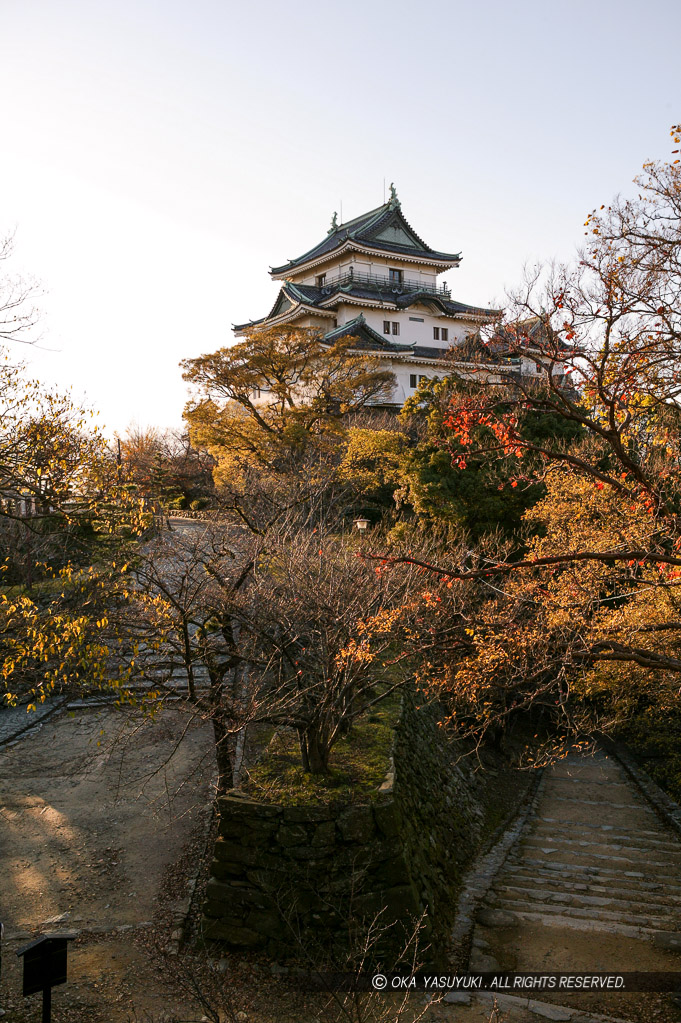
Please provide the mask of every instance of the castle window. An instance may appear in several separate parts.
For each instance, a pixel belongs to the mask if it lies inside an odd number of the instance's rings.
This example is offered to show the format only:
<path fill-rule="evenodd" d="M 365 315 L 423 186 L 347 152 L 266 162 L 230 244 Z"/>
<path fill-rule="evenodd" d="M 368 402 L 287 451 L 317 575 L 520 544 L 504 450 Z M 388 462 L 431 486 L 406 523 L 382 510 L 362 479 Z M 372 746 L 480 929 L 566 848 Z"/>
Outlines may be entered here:
<path fill-rule="evenodd" d="M 433 339 L 438 340 L 439 340 L 440 334 L 440 328 L 438 327 L 434 327 L 433 330 Z"/>
<path fill-rule="evenodd" d="M 326 275 L 325 273 L 316 277 L 316 287 L 320 288 L 324 287 L 326 280 Z"/>
<path fill-rule="evenodd" d="M 444 341 L 448 341 L 448 328 L 441 328 L 441 339 Z"/>
<path fill-rule="evenodd" d="M 419 383 L 427 379 L 427 376 L 423 374 L 420 374 L 419 377 Z"/>
<path fill-rule="evenodd" d="M 410 374 L 410 388 L 414 388 L 415 389 L 417 385 L 417 375 L 415 374 Z"/>
<path fill-rule="evenodd" d="M 390 321 L 383 321 L 383 333 L 389 335 L 391 331 L 391 326 Z"/>
<path fill-rule="evenodd" d="M 403 281 L 403 271 L 399 269 L 389 268 L 389 282 L 392 284 L 401 285 Z"/>
<path fill-rule="evenodd" d="M 399 335 L 400 331 L 400 326 L 399 322 L 392 321 L 392 334 L 395 335 Z"/>

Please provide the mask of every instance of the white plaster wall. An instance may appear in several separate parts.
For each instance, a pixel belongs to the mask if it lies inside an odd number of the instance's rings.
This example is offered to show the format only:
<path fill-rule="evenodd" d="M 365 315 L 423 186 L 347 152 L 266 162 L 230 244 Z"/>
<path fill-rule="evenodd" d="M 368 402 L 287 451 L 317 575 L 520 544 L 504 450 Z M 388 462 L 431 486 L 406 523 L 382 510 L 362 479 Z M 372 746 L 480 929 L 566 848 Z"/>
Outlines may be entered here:
<path fill-rule="evenodd" d="M 497 372 L 477 370 L 473 367 L 461 366 L 436 366 L 425 360 L 415 360 L 405 361 L 386 358 L 381 360 L 384 367 L 394 373 L 396 380 L 391 399 L 393 403 L 401 405 L 413 394 L 418 386 L 420 376 L 424 376 L 429 379 L 438 378 L 442 379 L 447 375 L 455 374 L 464 379 L 473 379 L 479 382 L 483 380 L 498 383 L 503 375 Z M 263 391 L 259 398 L 252 398 L 255 405 L 267 405 L 271 399 L 267 392 Z M 411 381 L 412 376 L 416 377 L 415 386 Z M 299 397 L 303 396 L 304 392 L 300 390 Z"/>
<path fill-rule="evenodd" d="M 390 267 L 402 270 L 406 281 L 413 281 L 428 286 L 433 287 L 443 283 L 438 281 L 438 276 L 434 269 L 420 266 L 390 255 L 382 256 L 375 256 L 357 252 L 345 253 L 341 255 L 330 255 L 327 261 L 310 270 L 291 274 L 289 279 L 295 283 L 315 285 L 317 277 L 325 273 L 330 280 L 353 267 L 357 273 L 367 273 L 387 278 Z"/>
<path fill-rule="evenodd" d="M 363 312 L 367 323 L 382 336 L 384 320 L 400 322 L 400 333 L 398 338 L 391 335 L 391 339 L 403 344 L 415 344 L 439 348 L 445 351 L 454 343 L 462 341 L 470 333 L 476 329 L 475 324 L 437 314 L 423 307 L 413 306 L 405 310 L 363 308 L 348 305 L 338 309 L 338 323 L 344 323 Z M 448 341 L 434 340 L 433 329 L 436 325 L 439 328 L 446 327 L 449 332 Z M 422 318 L 423 322 L 410 319 L 411 316 Z"/>
<path fill-rule="evenodd" d="M 387 359 L 384 366 L 395 374 L 396 382 L 392 399 L 397 404 L 403 404 L 410 396 L 414 394 L 421 376 L 425 376 L 429 379 L 436 377 L 444 377 L 447 371 L 442 367 L 435 367 L 431 364 L 416 361 L 408 363 Z M 412 386 L 411 381 L 412 374 L 416 376 L 416 386 Z"/>

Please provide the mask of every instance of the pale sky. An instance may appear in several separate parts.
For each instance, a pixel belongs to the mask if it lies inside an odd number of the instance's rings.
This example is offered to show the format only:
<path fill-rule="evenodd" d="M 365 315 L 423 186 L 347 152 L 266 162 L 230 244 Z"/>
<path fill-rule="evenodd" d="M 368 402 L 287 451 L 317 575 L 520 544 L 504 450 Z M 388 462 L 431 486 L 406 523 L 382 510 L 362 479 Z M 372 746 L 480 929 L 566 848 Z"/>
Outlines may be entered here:
<path fill-rule="evenodd" d="M 0 159 L 0 233 L 17 228 L 14 266 L 39 279 L 44 287 L 40 348 L 22 349 L 36 375 L 90 401 L 110 431 L 130 424 L 178 426 L 187 393 L 177 362 L 231 343 L 231 325 L 266 314 L 278 291 L 267 270 L 305 252 L 325 236 L 335 209 L 347 220 L 383 202 L 383 182 L 395 181 L 406 219 L 432 247 L 464 254 L 461 267 L 444 275 L 456 300 L 478 304 L 500 301 L 519 278 L 525 261 L 568 259 L 581 240 L 586 212 L 627 190 L 645 159 L 670 157 L 669 125 L 681 120 L 681 78 L 677 45 L 681 32 L 679 0 L 518 0 L 470 0 L 309 2 L 178 0 L 1 0 L 0 15 L 3 150 Z"/>

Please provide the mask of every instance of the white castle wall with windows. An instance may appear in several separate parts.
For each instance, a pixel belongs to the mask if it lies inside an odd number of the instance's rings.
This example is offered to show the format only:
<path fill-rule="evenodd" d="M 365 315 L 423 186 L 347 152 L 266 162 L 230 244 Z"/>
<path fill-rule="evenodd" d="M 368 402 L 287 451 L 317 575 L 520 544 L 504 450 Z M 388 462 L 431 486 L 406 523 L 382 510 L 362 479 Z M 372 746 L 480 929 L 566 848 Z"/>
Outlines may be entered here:
<path fill-rule="evenodd" d="M 537 373 L 536 365 L 531 359 L 504 363 L 497 359 L 493 363 L 473 358 L 464 343 L 497 318 L 498 310 L 472 306 L 453 300 L 447 283 L 437 281 L 440 274 L 458 268 L 462 254 L 437 251 L 426 244 L 405 219 L 393 185 L 389 202 L 344 224 L 338 224 L 335 213 L 327 237 L 303 255 L 270 271 L 272 278 L 283 284 L 269 315 L 234 327 L 237 338 L 254 329 L 285 325 L 319 328 L 330 341 L 342 337 L 356 337 L 358 350 L 369 352 L 395 374 L 396 382 L 391 404 L 400 405 L 414 392 L 420 379 L 455 372 L 466 378 L 482 370 L 498 378 L 508 373 Z"/>

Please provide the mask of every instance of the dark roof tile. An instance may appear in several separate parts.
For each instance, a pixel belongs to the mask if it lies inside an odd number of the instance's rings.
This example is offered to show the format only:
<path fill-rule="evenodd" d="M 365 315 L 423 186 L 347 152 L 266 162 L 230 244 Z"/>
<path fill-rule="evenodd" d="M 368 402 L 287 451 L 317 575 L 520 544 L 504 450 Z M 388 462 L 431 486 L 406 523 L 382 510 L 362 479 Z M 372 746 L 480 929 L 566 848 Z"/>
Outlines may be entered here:
<path fill-rule="evenodd" d="M 404 217 L 398 200 L 392 199 L 388 203 L 341 225 L 332 228 L 325 239 L 302 255 L 279 267 L 271 268 L 271 274 L 278 275 L 292 271 L 339 248 L 347 241 L 354 241 L 365 246 L 397 255 L 420 256 L 427 260 L 434 260 L 454 265 L 460 262 L 460 254 L 445 253 L 432 249 L 413 230 Z"/>
<path fill-rule="evenodd" d="M 358 337 L 361 347 L 380 351 L 384 353 L 392 353 L 409 354 L 412 350 L 412 346 L 393 343 L 373 329 L 366 321 L 363 314 L 329 331 L 323 338 L 327 341 L 335 341 L 347 337 Z"/>

